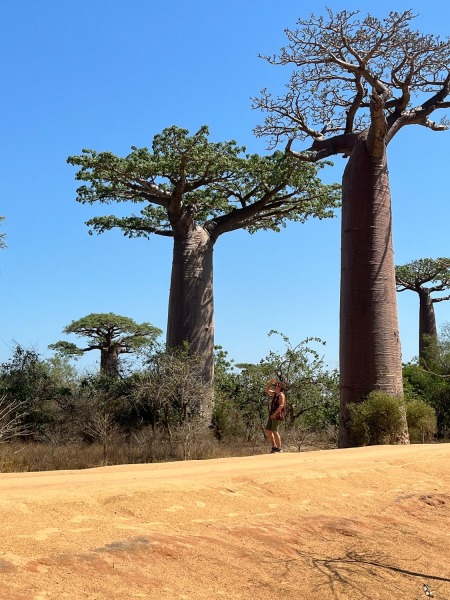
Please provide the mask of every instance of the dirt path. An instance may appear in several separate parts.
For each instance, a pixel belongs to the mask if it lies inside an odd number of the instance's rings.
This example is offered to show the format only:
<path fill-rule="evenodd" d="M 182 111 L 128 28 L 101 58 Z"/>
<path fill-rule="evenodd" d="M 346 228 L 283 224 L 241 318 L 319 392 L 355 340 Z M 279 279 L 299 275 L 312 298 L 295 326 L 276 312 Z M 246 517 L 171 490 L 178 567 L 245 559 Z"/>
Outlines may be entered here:
<path fill-rule="evenodd" d="M 450 600 L 450 445 L 389 446 L 152 465 L 128 465 L 87 470 L 20 474 L 0 474 L 0 600 L 50 600 L 211 599 L 292 600 L 426 599 L 429 589 L 435 600 Z"/>

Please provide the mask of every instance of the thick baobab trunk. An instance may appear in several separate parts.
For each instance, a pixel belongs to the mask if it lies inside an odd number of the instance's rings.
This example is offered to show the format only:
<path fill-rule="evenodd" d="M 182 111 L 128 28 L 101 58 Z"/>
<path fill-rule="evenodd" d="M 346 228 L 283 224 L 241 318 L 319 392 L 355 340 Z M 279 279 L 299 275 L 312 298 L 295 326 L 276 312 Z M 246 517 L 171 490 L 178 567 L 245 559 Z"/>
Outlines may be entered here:
<path fill-rule="evenodd" d="M 418 290 L 420 304 L 419 313 L 419 358 L 425 360 L 430 358 L 430 353 L 437 349 L 437 330 L 435 314 L 433 302 L 431 295 L 428 289 L 423 287 Z"/>
<path fill-rule="evenodd" d="M 213 395 L 214 359 L 213 259 L 213 244 L 208 235 L 202 228 L 198 227 L 189 229 L 184 236 L 174 236 L 173 259 L 170 290 L 167 335 L 167 345 L 171 348 L 181 347 L 185 341 L 189 343 L 189 352 L 202 359 L 202 382 L 206 387 L 206 391 L 199 400 L 200 416 L 206 421 L 210 421 L 212 416 Z"/>
<path fill-rule="evenodd" d="M 110 377 L 118 377 L 118 369 L 119 353 L 117 347 L 113 345 L 113 346 L 106 348 L 101 349 L 100 373 L 105 376 Z"/>
<path fill-rule="evenodd" d="M 362 401 L 372 390 L 380 390 L 397 397 L 403 396 L 402 368 L 397 309 L 395 271 L 392 242 L 391 201 L 386 156 L 375 160 L 368 155 L 365 142 L 361 140 L 355 146 L 344 173 L 343 182 L 340 329 L 340 357 L 341 401 L 340 448 L 354 445 L 348 427 L 348 403 Z M 406 417 L 401 441 L 407 442 Z"/>

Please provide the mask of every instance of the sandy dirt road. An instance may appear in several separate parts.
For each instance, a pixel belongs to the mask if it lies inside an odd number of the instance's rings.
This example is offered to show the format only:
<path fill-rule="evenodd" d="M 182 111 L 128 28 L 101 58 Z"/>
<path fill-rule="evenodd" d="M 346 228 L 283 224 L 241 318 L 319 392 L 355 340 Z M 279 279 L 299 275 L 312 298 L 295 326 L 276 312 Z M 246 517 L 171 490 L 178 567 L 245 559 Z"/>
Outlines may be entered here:
<path fill-rule="evenodd" d="M 450 444 L 440 445 L 387 446 L 161 464 L 115 466 L 88 470 L 19 474 L 0 474 L 0 600 L 40 600 L 221 599 L 281 600 L 372 599 L 420 599 L 450 600 Z"/>

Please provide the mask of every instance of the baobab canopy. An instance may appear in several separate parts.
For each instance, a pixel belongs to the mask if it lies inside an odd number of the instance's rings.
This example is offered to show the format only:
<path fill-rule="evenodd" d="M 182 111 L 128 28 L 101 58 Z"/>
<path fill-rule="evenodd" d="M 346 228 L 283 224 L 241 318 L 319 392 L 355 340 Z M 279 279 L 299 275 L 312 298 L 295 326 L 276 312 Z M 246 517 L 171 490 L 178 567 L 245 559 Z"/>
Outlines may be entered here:
<path fill-rule="evenodd" d="M 280 229 L 288 220 L 304 222 L 310 215 L 322 218 L 333 216 L 333 209 L 340 199 L 339 186 L 322 185 L 317 175 L 317 167 L 300 166 L 281 151 L 267 156 L 245 154 L 245 149 L 232 140 L 224 142 L 209 141 L 209 129 L 204 125 L 192 136 L 187 129 L 173 126 L 154 136 L 152 150 L 132 146 L 130 155 L 119 157 L 108 151 L 100 152 L 85 149 L 81 155 L 68 157 L 68 163 L 80 167 L 75 179 L 86 183 L 77 188 L 77 201 L 84 203 L 123 203 L 144 204 L 139 213 L 123 217 L 112 216 L 95 217 L 86 223 L 98 234 L 117 227 L 128 237 L 147 237 L 152 234 L 174 237 L 183 232 L 187 221 L 201 226 L 215 238 L 223 232 L 242 227 L 252 232 L 258 229 Z"/>
<path fill-rule="evenodd" d="M 274 146 L 283 139 L 288 141 L 312 139 L 316 142 L 306 154 L 302 153 L 302 160 L 316 160 L 342 152 L 348 153 L 345 147 L 339 147 L 338 135 L 358 134 L 367 130 L 374 130 L 374 117 L 378 116 L 380 121 L 378 125 L 386 134 L 377 142 L 385 146 L 401 128 L 407 125 L 418 124 L 437 131 L 448 129 L 448 120 L 443 116 L 439 123 L 429 118 L 434 111 L 448 108 L 450 48 L 450 39 L 421 33 L 410 28 L 414 15 L 410 9 L 402 13 L 392 12 L 383 20 L 369 15 L 360 19 L 360 11 L 344 11 L 337 13 L 327 9 L 327 17 L 312 15 L 308 20 L 298 19 L 296 29 L 285 29 L 288 45 L 277 55 L 263 57 L 272 64 L 290 67 L 291 73 L 287 93 L 275 97 L 265 89 L 254 101 L 255 106 L 268 114 L 264 124 L 256 128 L 256 134 L 270 137 Z M 345 146 L 350 140 L 340 139 Z M 329 138 L 330 144 L 320 144 Z"/>

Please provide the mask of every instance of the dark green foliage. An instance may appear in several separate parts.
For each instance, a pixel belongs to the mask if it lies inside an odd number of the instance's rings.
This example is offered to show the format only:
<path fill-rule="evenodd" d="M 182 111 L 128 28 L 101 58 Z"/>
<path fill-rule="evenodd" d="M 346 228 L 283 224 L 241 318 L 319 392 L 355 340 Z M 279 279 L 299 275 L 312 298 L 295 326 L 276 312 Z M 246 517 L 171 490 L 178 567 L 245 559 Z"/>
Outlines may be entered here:
<path fill-rule="evenodd" d="M 85 350 L 78 347 L 74 343 L 63 340 L 59 341 L 49 345 L 49 349 L 55 350 L 60 356 L 64 356 L 79 357 L 83 355 Z"/>
<path fill-rule="evenodd" d="M 146 322 L 139 324 L 130 318 L 111 313 L 93 313 L 72 322 L 63 329 L 66 334 L 73 333 L 86 339 L 87 348 L 80 349 L 68 342 L 58 342 L 49 347 L 68 354 L 78 354 L 93 349 L 101 349 L 108 345 L 118 345 L 125 352 L 132 352 L 154 343 L 156 338 L 162 333 L 160 329 Z"/>
<path fill-rule="evenodd" d="M 237 436 L 242 430 L 242 423 L 241 414 L 234 400 L 238 389 L 238 375 L 233 369 L 233 361 L 228 359 L 228 353 L 220 346 L 216 346 L 215 350 L 214 371 L 215 375 L 214 380 L 215 384 L 214 391 L 215 400 L 212 421 L 212 428 L 217 439 L 221 441 L 224 437 L 231 436 Z"/>
<path fill-rule="evenodd" d="M 215 349 L 215 402 L 212 423 L 215 436 L 220 440 L 229 436 L 241 436 L 251 441 L 258 431 L 262 432 L 267 415 L 267 397 L 264 393 L 266 378 L 259 366 L 248 365 L 246 369 L 236 368 L 233 361 L 229 361 L 227 352 L 218 345 Z"/>
<path fill-rule="evenodd" d="M 440 365 L 434 364 L 436 371 L 431 372 L 420 365 L 411 363 L 403 366 L 403 373 L 405 385 L 405 394 L 410 398 L 419 398 L 435 411 L 436 417 L 437 437 L 446 439 L 450 437 L 450 381 L 449 376 L 450 372 L 442 362 Z"/>
<path fill-rule="evenodd" d="M 281 335 L 287 347 L 283 353 L 272 352 L 257 364 L 239 364 L 235 366 L 227 360 L 226 353 L 220 348 L 216 348 L 216 404 L 213 418 L 218 438 L 232 432 L 245 434 L 247 439 L 252 439 L 255 435 L 263 432 L 268 417 L 269 403 L 268 395 L 264 392 L 267 381 L 273 376 L 286 382 L 287 414 L 285 426 L 289 428 L 299 421 L 313 431 L 319 431 L 337 425 L 339 412 L 338 382 L 337 373 L 327 371 L 324 366 L 322 357 L 311 347 L 311 342 L 324 343 L 316 339 L 305 340 L 294 347 L 286 336 Z M 269 335 L 277 334 L 272 330 Z"/>
<path fill-rule="evenodd" d="M 362 403 L 350 403 L 348 406 L 350 417 L 349 426 L 354 443 L 358 445 L 395 444 L 397 436 L 401 434 L 403 421 L 402 416 L 404 409 L 404 399 L 392 396 L 384 392 L 378 391 L 372 391 Z"/>
<path fill-rule="evenodd" d="M 396 273 L 397 291 L 403 291 L 405 290 L 418 291 L 421 285 L 430 284 L 429 289 L 433 292 L 440 292 L 450 287 L 450 258 L 438 258 L 436 259 L 426 258 L 413 261 L 407 264 L 396 267 Z"/>
<path fill-rule="evenodd" d="M 201 400 L 206 388 L 200 382 L 200 360 L 190 353 L 187 345 L 180 349 L 150 348 L 142 368 L 113 378 L 100 374 L 78 374 L 66 356 L 58 354 L 48 360 L 43 360 L 38 353 L 17 345 L 9 360 L 0 366 L 0 440 L 12 443 L 15 438 L 45 446 L 53 457 L 53 468 L 61 468 L 60 449 L 65 446 L 80 447 L 101 446 L 102 464 L 109 464 L 120 445 L 138 443 L 158 444 L 143 453 L 150 461 L 166 455 L 160 447 L 162 443 L 173 449 L 174 457 L 180 458 L 179 447 L 184 458 L 197 456 L 197 438 L 220 440 L 224 448 L 235 447 L 230 440 L 236 440 L 237 448 L 245 446 L 256 452 L 265 449 L 264 430 L 268 414 L 269 399 L 264 390 L 267 381 L 279 368 L 286 356 L 274 354 L 255 365 L 248 364 L 235 367 L 223 349 L 216 347 L 216 402 L 212 427 L 202 419 Z M 301 427 L 314 432 L 335 422 L 334 404 L 330 400 L 333 385 L 326 391 L 328 383 L 334 377 L 304 357 L 297 360 L 304 360 L 303 375 L 309 373 L 309 380 L 305 384 L 305 406 L 310 407 L 296 421 Z M 291 382 L 294 388 L 302 374 L 298 368 Z M 9 426 L 2 420 L 3 408 L 7 420 L 18 419 Z M 303 342 L 296 349 L 299 354 L 306 352 Z M 306 426 L 302 419 L 311 417 Z M 292 420 L 282 426 L 292 427 Z M 298 434 L 296 440 L 300 449 Z"/>
<path fill-rule="evenodd" d="M 284 353 L 272 352 L 264 360 L 278 379 L 286 383 L 286 395 L 288 407 L 288 420 L 292 423 L 301 417 L 303 423 L 311 426 L 317 430 L 333 425 L 337 425 L 339 417 L 339 390 L 338 375 L 336 371 L 328 371 L 325 367 L 323 358 L 314 346 L 324 346 L 325 342 L 318 338 L 307 338 L 294 347 L 287 336 L 276 331 L 270 331 L 269 336 L 277 335 L 281 337 L 285 345 Z"/>
<path fill-rule="evenodd" d="M 57 419 L 56 415 L 62 407 L 69 409 L 71 402 L 72 391 L 70 385 L 55 376 L 54 365 L 42 360 L 38 353 L 32 349 L 27 349 L 17 344 L 9 361 L 0 365 L 0 396 L 4 396 L 9 403 L 20 406 L 21 420 L 23 426 L 31 437 L 38 437 L 54 425 Z"/>
<path fill-rule="evenodd" d="M 86 183 L 78 188 L 77 200 L 82 203 L 96 203 L 127 202 L 144 204 L 139 213 L 125 217 L 107 216 L 92 218 L 87 224 L 98 234 L 117 227 L 128 237 L 147 237 L 152 234 L 171 236 L 184 219 L 189 218 L 207 229 L 216 229 L 216 236 L 225 231 L 242 228 L 252 232 L 258 229 L 278 229 L 289 220 L 304 221 L 308 216 L 331 217 L 340 200 L 339 187 L 323 185 L 317 177 L 319 166 L 300 164 L 280 151 L 266 157 L 244 154 L 245 150 L 233 141 L 215 143 L 208 141 L 209 129 L 203 125 L 195 135 L 189 135 L 188 130 L 173 126 L 154 137 L 152 149 L 132 147 L 132 152 L 123 159 L 110 152 L 84 150 L 82 155 L 68 157 L 68 163 L 80 167 L 75 179 Z"/>
<path fill-rule="evenodd" d="M 409 363 L 403 366 L 403 372 L 406 394 L 411 398 L 419 398 L 435 410 L 437 423 L 437 437 L 443 439 L 450 439 L 450 323 L 445 323 L 441 329 L 436 346 L 432 352 L 428 352 L 425 359 L 421 359 L 419 364 Z"/>
<path fill-rule="evenodd" d="M 267 367 L 263 365 L 236 365 L 241 370 L 235 374 L 235 390 L 233 399 L 233 403 L 235 410 L 235 423 L 242 423 L 246 440 L 252 440 L 258 434 L 263 432 L 267 421 L 269 404 L 268 397 L 264 390 L 267 381 L 270 377 Z"/>

